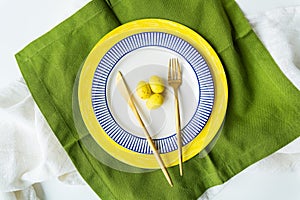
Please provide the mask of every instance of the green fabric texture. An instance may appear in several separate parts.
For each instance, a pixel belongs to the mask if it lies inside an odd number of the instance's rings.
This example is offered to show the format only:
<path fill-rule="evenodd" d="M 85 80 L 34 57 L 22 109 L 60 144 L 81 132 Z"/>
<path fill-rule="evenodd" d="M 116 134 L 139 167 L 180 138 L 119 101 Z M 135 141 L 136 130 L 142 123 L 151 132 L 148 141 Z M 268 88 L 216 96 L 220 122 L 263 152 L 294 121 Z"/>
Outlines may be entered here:
<path fill-rule="evenodd" d="M 35 101 L 58 139 L 69 155 L 81 175 L 92 188 L 103 200 L 122 199 L 174 199 L 187 200 L 196 199 L 210 187 L 223 183 L 253 163 L 269 155 L 290 142 L 300 135 L 300 93 L 282 73 L 268 52 L 259 40 L 236 3 L 232 0 L 200 0 L 196 1 L 184 0 L 118 0 L 114 1 L 94 0 L 52 30 L 30 44 L 16 55 L 20 69 Z M 161 18 L 176 21 L 196 31 L 210 43 L 217 53 L 224 67 L 228 79 L 229 93 L 228 106 L 225 123 L 219 138 L 213 150 L 204 158 L 197 156 L 184 163 L 184 177 L 179 176 L 178 166 L 172 167 L 168 169 L 174 184 L 172 189 L 168 184 L 160 170 L 142 174 L 127 173 L 115 170 L 101 163 L 88 151 L 77 133 L 72 113 L 72 96 L 74 83 L 77 73 L 88 54 L 98 40 L 111 30 L 126 22 L 144 18 Z"/>

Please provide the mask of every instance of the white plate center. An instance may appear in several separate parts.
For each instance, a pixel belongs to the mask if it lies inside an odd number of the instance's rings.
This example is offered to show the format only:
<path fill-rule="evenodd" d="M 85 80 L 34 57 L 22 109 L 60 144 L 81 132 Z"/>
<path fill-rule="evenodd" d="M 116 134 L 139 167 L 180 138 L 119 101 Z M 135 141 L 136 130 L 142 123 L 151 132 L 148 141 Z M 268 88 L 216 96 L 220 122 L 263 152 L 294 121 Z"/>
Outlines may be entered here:
<path fill-rule="evenodd" d="M 139 125 L 137 120 L 125 100 L 121 95 L 116 86 L 116 75 L 118 71 L 121 71 L 130 90 L 134 95 L 136 105 L 137 105 L 139 112 L 151 136 L 155 139 L 164 138 L 173 135 L 175 132 L 175 108 L 173 92 L 172 88 L 168 86 L 167 80 L 168 64 L 170 58 L 178 58 L 182 69 L 182 84 L 179 89 L 179 96 L 181 120 L 181 128 L 183 129 L 189 122 L 194 115 L 199 102 L 199 84 L 195 72 L 188 62 L 181 56 L 175 52 L 162 47 L 153 46 L 151 47 L 144 47 L 133 51 L 125 55 L 115 66 L 108 78 L 106 95 L 109 109 L 114 119 L 119 126 L 128 132 L 136 136 L 144 138 L 143 130 Z M 161 77 L 165 84 L 165 90 L 163 94 L 164 98 L 164 103 L 160 108 L 153 110 L 148 110 L 146 106 L 146 101 L 139 98 L 136 94 L 136 87 L 139 81 L 148 81 L 153 74 Z"/>

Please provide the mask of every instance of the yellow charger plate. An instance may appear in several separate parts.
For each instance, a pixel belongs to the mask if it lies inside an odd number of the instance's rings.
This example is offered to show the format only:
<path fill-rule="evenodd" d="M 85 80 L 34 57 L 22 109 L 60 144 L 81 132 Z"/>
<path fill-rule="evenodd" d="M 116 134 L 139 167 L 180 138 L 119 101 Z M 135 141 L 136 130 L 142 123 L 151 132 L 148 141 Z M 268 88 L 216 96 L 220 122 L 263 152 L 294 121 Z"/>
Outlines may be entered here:
<path fill-rule="evenodd" d="M 172 57 L 178 57 L 182 67 L 183 83 L 180 89 L 181 103 L 183 150 L 183 161 L 190 159 L 206 147 L 212 140 L 220 128 L 225 116 L 228 98 L 228 90 L 226 78 L 221 62 L 213 49 L 200 35 L 188 28 L 178 23 L 160 19 L 144 19 L 127 23 L 115 29 L 109 33 L 98 42 L 87 57 L 80 74 L 78 90 L 78 98 L 80 111 L 84 122 L 88 130 L 98 144 L 108 153 L 115 158 L 127 164 L 137 167 L 151 169 L 160 168 L 139 128 L 125 101 L 121 97 L 115 86 L 116 71 L 121 70 L 132 92 L 136 96 L 134 89 L 138 81 L 145 80 L 152 75 L 158 75 L 162 77 L 167 77 L 167 71 L 168 59 Z M 156 111 L 147 111 L 145 104 L 136 98 L 147 125 L 167 167 L 178 164 L 178 158 L 175 129 L 175 123 L 171 90 L 166 83 L 165 102 L 162 107 Z"/>

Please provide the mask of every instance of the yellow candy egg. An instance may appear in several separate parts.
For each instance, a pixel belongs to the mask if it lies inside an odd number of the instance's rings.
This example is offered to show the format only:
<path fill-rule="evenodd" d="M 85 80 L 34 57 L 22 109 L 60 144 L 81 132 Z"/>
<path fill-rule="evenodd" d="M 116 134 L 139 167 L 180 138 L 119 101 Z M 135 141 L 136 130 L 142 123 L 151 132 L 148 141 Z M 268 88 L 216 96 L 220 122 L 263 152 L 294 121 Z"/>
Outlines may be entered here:
<path fill-rule="evenodd" d="M 164 101 L 164 97 L 160 94 L 152 94 L 149 99 L 148 99 L 146 103 L 146 107 L 149 109 L 156 109 L 160 107 L 163 103 Z"/>
<path fill-rule="evenodd" d="M 164 90 L 164 83 L 162 79 L 158 76 L 154 76 L 156 75 L 152 76 L 149 79 L 149 84 L 151 89 L 153 93 L 162 93 Z"/>
<path fill-rule="evenodd" d="M 148 83 L 144 81 L 140 81 L 137 86 L 136 91 L 138 96 L 142 99 L 148 99 L 151 95 L 152 94 L 151 89 Z"/>

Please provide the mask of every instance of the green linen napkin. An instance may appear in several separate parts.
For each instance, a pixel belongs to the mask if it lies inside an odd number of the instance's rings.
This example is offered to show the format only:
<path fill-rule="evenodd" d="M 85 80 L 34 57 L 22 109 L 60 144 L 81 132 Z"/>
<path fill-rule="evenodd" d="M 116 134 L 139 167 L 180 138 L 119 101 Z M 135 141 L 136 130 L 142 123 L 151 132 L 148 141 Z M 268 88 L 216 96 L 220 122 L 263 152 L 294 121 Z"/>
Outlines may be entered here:
<path fill-rule="evenodd" d="M 248 166 L 272 153 L 287 144 L 300 135 L 300 93 L 285 77 L 255 34 L 236 3 L 232 0 L 199 0 L 195 1 L 187 0 L 117 0 L 113 1 L 93 0 L 71 17 L 40 38 L 30 44 L 20 52 L 16 56 L 21 71 L 34 99 L 54 132 L 84 179 L 102 199 L 197 199 L 207 188 L 223 183 Z M 121 24 L 141 18 L 160 18 L 172 20 L 183 24 L 194 30 L 204 37 L 213 47 L 222 61 L 228 79 L 229 91 L 229 100 L 225 123 L 220 136 L 213 150 L 204 158 L 197 156 L 184 163 L 184 176 L 180 178 L 177 166 L 168 169 L 174 183 L 174 188 L 170 187 L 162 174 L 160 170 L 142 174 L 127 173 L 115 170 L 102 164 L 86 149 L 77 133 L 72 113 L 72 95 L 74 83 L 77 73 L 89 52 L 99 39 L 107 33 Z"/>

